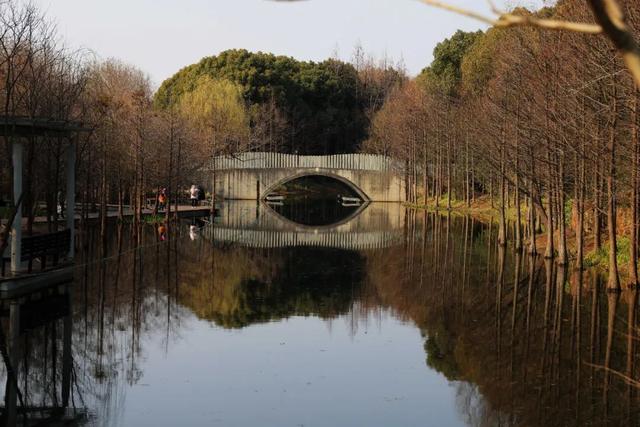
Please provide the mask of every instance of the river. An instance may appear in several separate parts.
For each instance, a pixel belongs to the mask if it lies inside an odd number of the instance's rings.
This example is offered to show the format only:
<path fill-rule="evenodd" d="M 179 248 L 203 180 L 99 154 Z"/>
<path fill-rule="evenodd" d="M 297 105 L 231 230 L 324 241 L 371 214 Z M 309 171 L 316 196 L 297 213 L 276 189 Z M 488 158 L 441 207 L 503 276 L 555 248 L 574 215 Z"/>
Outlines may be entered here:
<path fill-rule="evenodd" d="M 334 201 L 296 206 L 250 202 L 226 202 L 215 219 L 205 218 L 164 228 L 149 224 L 137 230 L 126 224 L 113 224 L 103 242 L 95 229 L 82 232 L 74 283 L 70 287 L 72 382 L 72 408 L 65 413 L 80 425 L 113 426 L 458 426 L 534 426 L 637 425 L 640 396 L 638 385 L 624 380 L 638 376 L 636 293 L 607 294 L 600 276 L 591 270 L 581 274 L 497 246 L 495 227 L 468 217 L 410 211 L 395 203 L 342 208 Z M 25 350 L 18 367 L 19 381 L 28 407 L 47 407 L 59 404 L 63 348 L 63 319 L 52 316 L 51 322 L 28 329 L 21 338 Z"/>

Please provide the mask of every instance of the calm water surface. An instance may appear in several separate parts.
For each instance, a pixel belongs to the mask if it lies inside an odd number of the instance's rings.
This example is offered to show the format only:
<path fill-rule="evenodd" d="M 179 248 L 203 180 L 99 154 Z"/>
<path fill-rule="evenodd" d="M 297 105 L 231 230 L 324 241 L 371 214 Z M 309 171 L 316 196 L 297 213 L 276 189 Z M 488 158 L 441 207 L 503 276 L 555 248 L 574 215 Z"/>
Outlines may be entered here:
<path fill-rule="evenodd" d="M 324 205 L 274 207 L 253 203 L 226 203 L 219 216 L 168 227 L 164 241 L 155 225 L 139 228 L 114 224 L 104 242 L 96 231 L 84 232 L 74 283 L 69 287 L 72 319 L 72 407 L 67 416 L 79 415 L 77 425 L 114 426 L 494 426 L 637 425 L 640 392 L 623 377 L 638 378 L 636 294 L 607 295 L 597 274 L 589 271 L 582 275 L 497 247 L 494 228 L 467 218 L 408 212 L 396 204 L 376 204 L 343 210 L 332 202 Z M 23 334 L 19 379 L 27 406 L 41 408 L 59 405 L 63 347 L 63 319 L 29 327 Z M 43 416 L 44 412 L 34 409 L 31 416 Z"/>

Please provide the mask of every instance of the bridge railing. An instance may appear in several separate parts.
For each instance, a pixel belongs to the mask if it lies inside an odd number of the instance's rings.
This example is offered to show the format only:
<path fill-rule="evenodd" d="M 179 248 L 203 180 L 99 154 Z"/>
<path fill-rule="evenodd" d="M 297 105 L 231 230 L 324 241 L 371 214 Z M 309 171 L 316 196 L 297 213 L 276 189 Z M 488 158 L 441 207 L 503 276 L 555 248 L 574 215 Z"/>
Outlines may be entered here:
<path fill-rule="evenodd" d="M 247 247 L 260 248 L 273 248 L 306 246 L 338 248 L 348 250 L 361 250 L 385 248 L 402 244 L 405 238 L 402 231 L 376 231 L 349 233 L 328 233 L 296 232 L 238 229 L 219 227 L 211 227 L 207 232 L 209 238 L 213 237 L 214 242 L 232 243 Z"/>
<path fill-rule="evenodd" d="M 341 169 L 352 170 L 366 170 L 383 172 L 392 171 L 398 171 L 399 164 L 392 159 L 383 155 L 363 154 L 344 154 L 323 156 L 319 155 L 300 155 L 264 152 L 249 152 L 225 156 L 215 157 L 211 166 L 213 170 L 263 169 L 301 168 Z"/>

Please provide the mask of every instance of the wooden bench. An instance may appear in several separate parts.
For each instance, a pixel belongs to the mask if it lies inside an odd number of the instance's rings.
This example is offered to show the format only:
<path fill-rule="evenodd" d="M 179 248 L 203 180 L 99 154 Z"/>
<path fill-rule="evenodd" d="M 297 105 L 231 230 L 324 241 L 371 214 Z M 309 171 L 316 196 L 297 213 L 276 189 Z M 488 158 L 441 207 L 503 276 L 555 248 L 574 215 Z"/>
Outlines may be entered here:
<path fill-rule="evenodd" d="M 33 263 L 33 259 L 39 259 L 41 264 L 41 270 L 46 269 L 47 258 L 52 258 L 53 266 L 57 265 L 60 257 L 69 251 L 71 240 L 71 233 L 69 229 L 66 230 L 45 234 L 30 236 L 22 238 L 21 253 L 21 262 L 28 262 L 28 272 L 32 273 Z M 7 261 L 10 261 L 10 257 L 2 257 L 2 275 L 5 276 L 5 265 Z"/>

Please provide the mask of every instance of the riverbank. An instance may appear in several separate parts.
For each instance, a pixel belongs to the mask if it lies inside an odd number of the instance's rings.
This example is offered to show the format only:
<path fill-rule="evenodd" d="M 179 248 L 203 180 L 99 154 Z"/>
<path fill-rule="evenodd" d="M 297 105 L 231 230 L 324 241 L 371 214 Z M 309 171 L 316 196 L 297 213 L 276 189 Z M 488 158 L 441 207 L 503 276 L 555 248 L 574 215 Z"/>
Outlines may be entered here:
<path fill-rule="evenodd" d="M 446 195 L 437 200 L 435 199 L 429 199 L 426 203 L 406 203 L 405 206 L 413 209 L 422 210 L 426 210 L 430 212 L 449 212 L 453 215 L 464 216 L 471 216 L 484 222 L 499 222 L 499 212 L 496 204 L 492 202 L 489 196 L 482 196 L 477 198 L 468 205 L 465 200 L 451 199 L 451 209 L 448 209 L 448 201 Z M 509 221 L 516 221 L 517 217 L 516 207 L 510 206 L 506 211 L 506 216 Z M 526 214 L 526 207 L 522 204 L 522 215 Z"/>
<path fill-rule="evenodd" d="M 457 216 L 469 216 L 484 223 L 499 223 L 499 212 L 497 204 L 492 202 L 488 195 L 476 198 L 469 206 L 465 200 L 451 200 L 451 209 L 447 208 L 447 199 L 446 195 L 438 201 L 434 199 L 427 200 L 427 203 L 406 203 L 407 208 Z M 609 267 L 609 253 L 608 240 L 606 234 L 606 227 L 603 227 L 601 247 L 596 250 L 593 237 L 589 232 L 589 221 L 585 218 L 585 223 L 587 227 L 584 244 L 584 268 L 592 268 L 606 275 Z M 619 232 L 617 238 L 617 261 L 619 269 L 621 284 L 629 283 L 630 243 L 628 233 L 630 221 L 630 214 L 623 208 L 618 208 L 618 216 Z M 575 233 L 574 215 L 567 213 L 567 248 L 569 252 L 570 262 L 574 263 L 576 259 L 577 237 Z M 539 232 L 536 237 L 537 248 L 539 253 L 545 252 L 546 236 L 545 232 Z M 506 209 L 506 218 L 509 223 L 517 222 L 517 209 L 512 205 Z M 521 221 L 526 221 L 527 207 L 522 203 L 521 208 Z"/>

